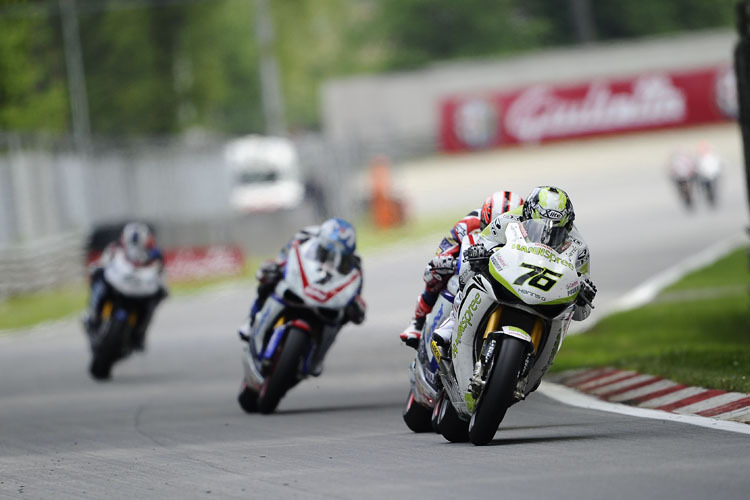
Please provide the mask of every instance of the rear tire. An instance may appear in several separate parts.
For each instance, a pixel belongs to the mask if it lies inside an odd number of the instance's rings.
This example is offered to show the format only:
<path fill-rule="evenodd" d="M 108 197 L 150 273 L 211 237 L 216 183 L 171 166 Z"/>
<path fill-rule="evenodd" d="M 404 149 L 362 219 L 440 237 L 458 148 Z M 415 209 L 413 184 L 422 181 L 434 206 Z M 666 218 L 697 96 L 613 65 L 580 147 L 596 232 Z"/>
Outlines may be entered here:
<path fill-rule="evenodd" d="M 494 436 L 508 408 L 513 402 L 513 396 L 523 362 L 526 355 L 527 343 L 514 337 L 505 337 L 502 343 L 501 348 L 485 387 L 469 425 L 469 440 L 476 445 L 484 445 L 490 442 Z"/>
<path fill-rule="evenodd" d="M 432 432 L 431 415 L 431 410 L 415 401 L 413 391 L 410 389 L 402 414 L 404 421 L 409 429 L 416 433 Z"/>
<path fill-rule="evenodd" d="M 454 443 L 465 442 L 469 440 L 468 429 L 468 422 L 459 418 L 458 414 L 450 400 L 444 392 L 436 405 L 437 409 L 437 428 L 439 433 L 447 440 Z"/>
<path fill-rule="evenodd" d="M 272 413 L 278 405 L 281 399 L 286 393 L 297 381 L 298 368 L 308 352 L 311 340 L 308 332 L 292 327 L 288 331 L 277 362 L 270 374 L 266 377 L 258 398 L 258 410 L 264 414 Z"/>

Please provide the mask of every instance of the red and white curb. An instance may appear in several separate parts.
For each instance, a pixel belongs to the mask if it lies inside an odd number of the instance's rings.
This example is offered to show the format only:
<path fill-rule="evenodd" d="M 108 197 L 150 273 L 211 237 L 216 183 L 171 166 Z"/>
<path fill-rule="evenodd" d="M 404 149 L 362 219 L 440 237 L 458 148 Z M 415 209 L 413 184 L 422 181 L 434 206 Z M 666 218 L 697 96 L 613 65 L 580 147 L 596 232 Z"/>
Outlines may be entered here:
<path fill-rule="evenodd" d="M 550 381 L 565 386 L 603 401 L 649 410 L 655 410 L 677 415 L 703 417 L 710 420 L 746 424 L 750 424 L 750 394 L 740 393 L 686 386 L 660 377 L 605 367 L 603 368 L 574 370 L 548 377 Z"/>

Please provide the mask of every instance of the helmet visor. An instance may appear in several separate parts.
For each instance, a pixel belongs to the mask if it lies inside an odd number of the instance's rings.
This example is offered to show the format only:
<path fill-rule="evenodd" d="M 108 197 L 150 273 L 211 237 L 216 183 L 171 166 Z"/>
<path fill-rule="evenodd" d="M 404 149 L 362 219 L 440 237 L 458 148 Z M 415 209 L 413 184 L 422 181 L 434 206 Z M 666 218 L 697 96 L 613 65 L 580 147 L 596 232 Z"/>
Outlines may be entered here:
<path fill-rule="evenodd" d="M 556 226 L 554 222 L 550 220 L 538 219 L 529 219 L 523 222 L 523 226 L 527 233 L 526 241 L 540 243 L 552 248 L 559 252 L 567 240 L 569 234 L 567 229 L 563 226 Z"/>

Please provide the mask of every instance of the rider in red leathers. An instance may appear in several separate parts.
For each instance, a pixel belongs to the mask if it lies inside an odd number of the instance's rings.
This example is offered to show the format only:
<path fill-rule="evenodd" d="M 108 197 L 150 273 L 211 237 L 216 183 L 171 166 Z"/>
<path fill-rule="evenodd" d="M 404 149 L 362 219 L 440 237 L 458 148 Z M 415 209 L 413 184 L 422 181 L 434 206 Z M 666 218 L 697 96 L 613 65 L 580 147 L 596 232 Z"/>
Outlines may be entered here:
<path fill-rule="evenodd" d="M 427 265 L 424 272 L 425 289 L 418 297 L 414 315 L 408 326 L 400 335 L 401 340 L 407 345 L 416 349 L 419 343 L 425 319 L 432 309 L 441 291 L 446 287 L 449 280 L 456 270 L 457 259 L 463 237 L 470 233 L 484 229 L 497 215 L 518 207 L 523 204 L 523 199 L 517 194 L 510 191 L 497 191 L 487 197 L 481 208 L 472 211 L 456 223 L 450 231 L 442 240 L 435 255 Z"/>

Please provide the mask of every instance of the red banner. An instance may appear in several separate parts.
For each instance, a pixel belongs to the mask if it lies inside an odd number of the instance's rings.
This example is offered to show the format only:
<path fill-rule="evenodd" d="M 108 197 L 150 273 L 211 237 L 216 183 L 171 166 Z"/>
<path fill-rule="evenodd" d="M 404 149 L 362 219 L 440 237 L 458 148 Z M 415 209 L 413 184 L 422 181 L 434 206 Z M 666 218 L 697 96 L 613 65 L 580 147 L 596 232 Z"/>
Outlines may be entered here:
<path fill-rule="evenodd" d="M 167 251 L 165 255 L 165 269 L 168 280 L 177 281 L 237 275 L 243 271 L 244 263 L 244 255 L 241 249 L 235 246 L 217 246 L 185 248 Z"/>
<path fill-rule="evenodd" d="M 572 86 L 552 85 L 536 85 L 509 92 L 488 93 L 479 95 L 449 97 L 441 102 L 440 128 L 442 150 L 451 152 L 491 148 L 507 144 L 538 143 L 553 140 L 721 122 L 736 119 L 737 113 L 736 83 L 733 68 L 729 66 L 715 66 L 708 68 L 683 72 L 656 72 L 623 79 L 600 79 Z"/>

